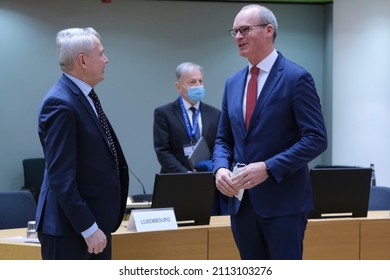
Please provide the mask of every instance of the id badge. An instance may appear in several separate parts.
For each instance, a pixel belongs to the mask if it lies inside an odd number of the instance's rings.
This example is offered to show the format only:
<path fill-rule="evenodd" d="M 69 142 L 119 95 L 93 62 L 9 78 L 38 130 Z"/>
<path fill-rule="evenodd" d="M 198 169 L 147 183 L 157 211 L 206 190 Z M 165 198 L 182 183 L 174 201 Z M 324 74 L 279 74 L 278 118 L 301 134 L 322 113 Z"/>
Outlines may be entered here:
<path fill-rule="evenodd" d="M 183 148 L 184 155 L 188 157 L 192 152 L 194 150 L 195 146 L 194 144 L 186 144 L 188 145 L 184 145 Z"/>

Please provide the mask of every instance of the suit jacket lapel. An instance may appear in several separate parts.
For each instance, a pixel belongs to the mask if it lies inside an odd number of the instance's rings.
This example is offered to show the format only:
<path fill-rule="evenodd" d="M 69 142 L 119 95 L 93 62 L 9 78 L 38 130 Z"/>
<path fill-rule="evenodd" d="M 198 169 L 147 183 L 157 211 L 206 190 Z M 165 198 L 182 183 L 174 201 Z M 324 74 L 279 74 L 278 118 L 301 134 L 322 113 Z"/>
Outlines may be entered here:
<path fill-rule="evenodd" d="M 80 94 L 79 95 L 79 99 L 82 104 L 92 119 L 94 123 L 98 129 L 104 141 L 103 141 L 106 145 L 106 146 L 113 155 L 114 155 L 111 148 L 109 143 L 107 139 L 107 136 L 99 119 L 88 100 L 87 99 L 83 93 L 82 93 Z M 114 135 L 114 133 L 110 124 L 108 120 L 108 122 L 109 126 L 111 130 L 112 135 Z"/>
<path fill-rule="evenodd" d="M 103 137 L 104 143 L 106 143 L 107 148 L 112 152 L 108 142 L 107 137 L 103 128 L 96 114 L 91 105 L 85 96 L 77 86 L 69 78 L 64 75 L 63 75 L 62 79 L 65 84 L 70 88 L 73 94 L 77 97 L 84 107 L 98 129 L 102 137 Z"/>
<path fill-rule="evenodd" d="M 239 126 L 242 133 L 244 135 L 246 134 L 245 121 L 243 111 L 243 102 L 245 90 L 247 76 L 248 74 L 248 67 L 245 67 L 238 76 L 237 82 L 233 85 L 233 90 L 232 88 L 234 102 L 233 103 L 234 108 L 233 112 L 235 112 L 234 119 L 240 120 L 239 122 Z M 237 94 L 237 93 L 241 93 L 242 94 Z"/>
<path fill-rule="evenodd" d="M 207 138 L 209 132 L 213 123 L 214 123 L 214 120 L 211 121 L 211 110 L 201 102 L 200 101 L 199 107 L 200 113 L 201 111 L 202 123 L 202 128 L 201 135 Z M 209 137 L 213 138 L 216 136 L 211 136 Z"/>
<path fill-rule="evenodd" d="M 173 105 L 172 109 L 179 122 L 182 126 L 185 131 L 187 131 L 187 126 L 186 128 L 185 122 L 183 118 L 183 114 L 179 99 L 180 97 L 173 103 Z"/>
<path fill-rule="evenodd" d="M 285 60 L 283 56 L 279 53 L 279 55 L 273 66 L 261 91 L 251 118 L 251 121 L 249 125 L 248 130 L 250 130 L 250 129 L 256 121 L 254 120 L 258 119 L 261 112 L 266 102 L 273 93 L 273 90 L 277 84 L 280 80 L 284 66 L 284 62 Z"/>

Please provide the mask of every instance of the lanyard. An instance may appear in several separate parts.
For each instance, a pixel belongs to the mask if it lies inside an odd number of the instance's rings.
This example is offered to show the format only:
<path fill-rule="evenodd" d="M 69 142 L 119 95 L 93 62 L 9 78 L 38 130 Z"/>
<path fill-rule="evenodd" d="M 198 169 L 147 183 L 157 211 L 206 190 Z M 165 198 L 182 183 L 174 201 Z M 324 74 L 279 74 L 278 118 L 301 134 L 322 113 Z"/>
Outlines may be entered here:
<path fill-rule="evenodd" d="M 191 130 L 191 128 L 189 119 L 183 102 L 182 97 L 180 97 L 180 103 L 183 115 L 187 130 L 188 136 L 190 137 L 191 143 L 193 138 L 196 132 L 196 128 L 198 123 L 200 110 L 197 110 L 195 116 L 194 122 L 192 128 Z"/>

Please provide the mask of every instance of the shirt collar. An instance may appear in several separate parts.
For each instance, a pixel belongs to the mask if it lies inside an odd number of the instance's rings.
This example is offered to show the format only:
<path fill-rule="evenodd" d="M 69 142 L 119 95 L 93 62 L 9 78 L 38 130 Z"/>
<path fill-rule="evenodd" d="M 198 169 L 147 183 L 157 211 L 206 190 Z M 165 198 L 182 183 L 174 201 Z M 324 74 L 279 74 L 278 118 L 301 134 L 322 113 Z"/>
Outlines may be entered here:
<path fill-rule="evenodd" d="M 276 50 L 274 49 L 271 53 L 258 64 L 256 65 L 261 71 L 269 73 L 278 56 L 278 54 Z M 249 69 L 251 69 L 253 65 L 250 62 L 249 65 Z"/>
<path fill-rule="evenodd" d="M 92 88 L 90 85 L 78 78 L 70 74 L 66 73 L 63 74 L 66 76 L 76 84 L 87 98 L 88 96 Z"/>
<path fill-rule="evenodd" d="M 190 107 L 194 107 L 198 110 L 199 110 L 199 106 L 200 102 L 195 103 L 197 104 L 192 105 L 183 98 L 181 97 L 185 108 L 186 110 L 187 111 L 188 111 Z"/>

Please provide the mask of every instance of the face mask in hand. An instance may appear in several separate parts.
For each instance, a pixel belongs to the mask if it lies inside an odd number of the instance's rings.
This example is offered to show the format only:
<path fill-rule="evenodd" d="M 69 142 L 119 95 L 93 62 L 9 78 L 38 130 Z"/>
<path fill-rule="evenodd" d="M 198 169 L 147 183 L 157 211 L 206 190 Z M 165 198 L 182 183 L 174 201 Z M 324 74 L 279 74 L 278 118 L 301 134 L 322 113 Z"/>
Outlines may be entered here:
<path fill-rule="evenodd" d="M 188 90 L 188 97 L 191 101 L 196 102 L 198 102 L 204 97 L 205 93 L 204 86 L 197 86 L 193 87 L 189 87 Z"/>

